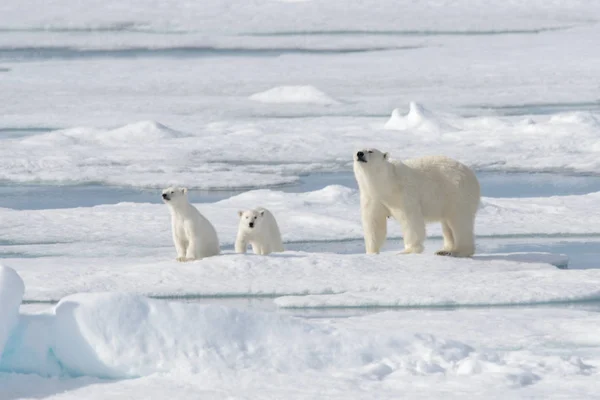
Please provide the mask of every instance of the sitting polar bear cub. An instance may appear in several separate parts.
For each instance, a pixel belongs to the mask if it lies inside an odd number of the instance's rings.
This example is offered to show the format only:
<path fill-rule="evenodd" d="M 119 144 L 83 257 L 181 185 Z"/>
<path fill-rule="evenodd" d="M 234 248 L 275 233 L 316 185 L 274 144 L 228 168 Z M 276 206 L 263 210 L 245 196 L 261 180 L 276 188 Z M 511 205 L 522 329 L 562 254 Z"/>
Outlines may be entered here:
<path fill-rule="evenodd" d="M 375 149 L 364 149 L 354 154 L 354 171 L 360 193 L 361 214 L 364 233 L 366 252 L 370 254 L 379 252 L 386 238 L 387 228 L 387 217 L 392 216 L 401 223 L 405 248 L 402 253 L 421 253 L 426 235 L 426 222 L 441 222 L 444 242 L 443 248 L 435 254 L 459 257 L 468 257 L 474 254 L 474 223 L 480 200 L 480 185 L 472 170 L 459 162 L 444 156 L 430 156 L 403 161 L 389 161 L 388 154 Z"/>
<path fill-rule="evenodd" d="M 258 208 L 253 210 L 237 211 L 240 219 L 235 246 L 236 253 L 245 253 L 249 242 L 252 246 L 254 253 L 260 255 L 265 255 L 274 252 L 280 252 L 284 251 L 282 240 L 279 228 L 273 214 L 266 209 L 262 208 Z"/>
<path fill-rule="evenodd" d="M 169 207 L 171 216 L 173 240 L 177 251 L 177 261 L 182 262 L 195 260 L 220 254 L 218 237 L 214 227 L 188 200 L 186 188 L 178 188 L 170 187 L 162 191 L 162 199 Z"/>

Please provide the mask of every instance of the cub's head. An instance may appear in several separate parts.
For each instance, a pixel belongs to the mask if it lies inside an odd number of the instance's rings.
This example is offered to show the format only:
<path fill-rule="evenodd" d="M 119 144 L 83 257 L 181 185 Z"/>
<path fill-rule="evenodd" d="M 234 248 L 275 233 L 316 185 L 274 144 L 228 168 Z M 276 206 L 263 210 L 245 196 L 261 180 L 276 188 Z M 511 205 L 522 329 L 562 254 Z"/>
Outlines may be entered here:
<path fill-rule="evenodd" d="M 384 153 L 379 150 L 372 148 L 367 149 L 362 149 L 357 151 L 354 155 L 354 163 L 355 167 L 358 166 L 373 168 L 382 164 L 383 163 L 388 161 L 388 153 Z"/>
<path fill-rule="evenodd" d="M 187 188 L 171 187 L 162 190 L 162 198 L 165 203 L 169 204 L 175 203 L 183 199 L 187 199 Z"/>
<path fill-rule="evenodd" d="M 264 217 L 265 209 L 257 209 L 253 210 L 247 210 L 243 211 L 241 210 L 237 212 L 240 218 L 240 226 L 246 229 L 252 230 L 253 229 L 259 229 L 263 221 Z"/>

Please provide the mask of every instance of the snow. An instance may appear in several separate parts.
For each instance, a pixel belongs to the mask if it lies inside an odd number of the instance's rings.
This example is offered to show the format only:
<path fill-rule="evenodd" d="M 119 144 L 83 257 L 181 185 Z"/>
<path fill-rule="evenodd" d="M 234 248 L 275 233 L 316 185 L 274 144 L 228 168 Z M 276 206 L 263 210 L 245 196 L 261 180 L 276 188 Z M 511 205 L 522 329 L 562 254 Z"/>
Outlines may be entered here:
<path fill-rule="evenodd" d="M 478 260 L 502 260 L 523 262 L 542 263 L 546 263 L 563 269 L 568 268 L 568 256 L 564 254 L 557 254 L 538 252 L 515 252 L 517 253 L 503 254 L 476 254 L 471 258 Z"/>
<path fill-rule="evenodd" d="M 98 293 L 73 295 L 63 299 L 55 307 L 52 313 L 21 317 L 45 321 L 46 330 L 36 332 L 36 336 L 48 335 L 47 349 L 35 348 L 36 352 L 54 355 L 61 374 L 107 378 L 134 378 L 158 373 L 199 374 L 244 374 L 248 372 L 285 375 L 319 371 L 345 375 L 354 379 L 381 380 L 390 375 L 445 375 L 454 376 L 477 375 L 505 375 L 513 386 L 525 386 L 535 383 L 542 374 L 563 373 L 567 375 L 586 373 L 591 367 L 578 358 L 561 360 L 548 358 L 541 366 L 530 365 L 533 360 L 524 361 L 508 352 L 499 354 L 487 351 L 478 351 L 470 345 L 425 334 L 370 332 L 365 334 L 354 329 L 340 329 L 287 316 L 261 312 L 242 311 L 221 306 L 190 304 L 152 300 L 131 294 Z M 32 363 L 25 372 L 49 376 L 56 373 L 44 363 Z M 16 334 L 26 336 L 38 326 L 31 324 Z M 13 371 L 13 366 L 4 359 L 1 365 L 3 371 Z"/>
<path fill-rule="evenodd" d="M 45 313 L 20 315 L 28 324 L 14 335 L 21 348 L 13 349 L 15 357 L 0 361 L 0 395 L 4 398 L 55 396 L 59 398 L 119 398 L 147 393 L 159 398 L 174 394 L 203 393 L 208 399 L 234 395 L 302 398 L 327 395 L 358 398 L 394 396 L 396 392 L 423 394 L 423 387 L 428 387 L 427 393 L 478 393 L 536 394 L 540 397 L 553 390 L 588 393 L 586 388 L 594 385 L 600 346 L 596 336 L 588 334 L 599 321 L 596 312 L 557 310 L 535 310 L 495 312 L 489 309 L 456 311 L 461 324 L 455 324 L 455 314 L 423 310 L 398 313 L 387 312 L 360 317 L 326 320 L 307 320 L 270 313 L 237 310 L 221 306 L 158 301 L 126 293 L 98 293 L 70 295 Z M 561 341 L 586 345 L 586 355 L 557 353 L 550 344 Z M 53 355 L 50 360 L 32 360 L 29 355 Z M 13 362 L 19 363 L 20 371 L 31 375 L 7 374 L 15 370 Z M 20 352 L 31 362 L 24 362 L 15 355 Z M 111 377 L 111 382 L 93 377 Z M 554 386 L 557 380 L 568 386 Z"/>
<path fill-rule="evenodd" d="M 12 269 L 0 264 L 0 358 L 2 357 L 5 344 L 12 330 L 16 324 L 20 306 L 24 291 L 24 286 L 23 282 L 17 273 Z"/>
<path fill-rule="evenodd" d="M 395 251 L 385 252 L 378 256 L 359 254 L 310 253 L 290 251 L 272 256 L 238 255 L 226 250 L 223 255 L 185 264 L 177 263 L 172 256 L 161 260 L 149 257 L 137 259 L 104 257 L 100 258 L 52 257 L 11 261 L 10 265 L 19 271 L 27 286 L 25 299 L 39 301 L 56 301 L 65 296 L 80 292 L 97 292 L 110 291 L 129 292 L 158 297 L 192 298 L 196 297 L 301 296 L 297 298 L 277 298 L 276 304 L 286 307 L 386 307 L 529 304 L 576 302 L 599 299 L 598 281 L 600 274 L 597 269 L 577 270 L 564 270 L 543 262 L 554 256 L 538 256 L 537 263 L 532 257 L 524 262 L 508 254 L 460 260 L 426 254 L 416 257 L 403 257 Z M 430 282 L 425 289 L 421 282 Z"/>
<path fill-rule="evenodd" d="M 600 162 L 597 156 L 597 145 L 600 129 L 596 114 L 588 112 L 569 112 L 536 119 L 534 124 L 511 118 L 481 117 L 465 118 L 446 113 L 437 115 L 412 102 L 407 116 L 401 116 L 396 109 L 387 125 L 384 118 L 355 118 L 330 117 L 291 119 L 233 120 L 200 124 L 193 131 L 177 130 L 155 121 L 141 121 L 114 128 L 79 127 L 4 139 L 0 148 L 0 179 L 17 183 L 53 183 L 72 184 L 91 183 L 148 188 L 160 188 L 166 185 L 178 185 L 201 189 L 215 189 L 265 187 L 298 181 L 302 174 L 335 170 L 350 171 L 353 152 L 358 148 L 373 147 L 390 152 L 393 157 L 402 159 L 429 154 L 445 154 L 458 159 L 478 170 L 497 171 L 527 171 L 600 173 Z M 572 140 L 572 132 L 577 132 L 577 141 Z"/>
<path fill-rule="evenodd" d="M 33 138 L 0 138 L 0 180 L 16 183 L 78 184 L 91 182 L 125 186 L 157 188 L 172 184 L 206 189 L 264 187 L 296 182 L 303 173 L 350 169 L 352 152 L 366 146 L 380 148 L 399 158 L 444 153 L 481 170 L 600 173 L 597 89 L 588 83 L 599 81 L 600 55 L 595 51 L 599 25 L 589 23 L 589 17 L 599 10 L 596 2 L 533 1 L 505 4 L 492 0 L 485 2 L 485 18 L 467 2 L 347 4 L 339 1 L 294 3 L 262 1 L 250 5 L 238 2 L 211 2 L 201 7 L 188 3 L 184 10 L 153 1 L 154 7 L 128 1 L 126 5 L 88 0 L 72 10 L 73 20 L 61 17 L 59 1 L 48 5 L 9 1 L 1 6 L 0 64 L 2 79 L 0 129 L 44 129 L 52 132 L 33 132 Z M 274 94 L 276 104 L 251 101 L 252 95 L 296 86 L 291 94 L 317 103 L 280 103 L 290 98 L 287 93 Z M 392 112 L 390 124 L 405 130 L 384 129 Z M 561 54 L 561 62 L 547 63 L 556 54 Z M 322 105 L 322 96 L 336 104 Z M 120 138 L 121 129 L 131 132 Z"/>
<path fill-rule="evenodd" d="M 312 86 L 280 86 L 258 93 L 251 95 L 249 99 L 264 103 L 309 103 L 327 105 L 338 103 L 333 99 L 318 89 Z"/>

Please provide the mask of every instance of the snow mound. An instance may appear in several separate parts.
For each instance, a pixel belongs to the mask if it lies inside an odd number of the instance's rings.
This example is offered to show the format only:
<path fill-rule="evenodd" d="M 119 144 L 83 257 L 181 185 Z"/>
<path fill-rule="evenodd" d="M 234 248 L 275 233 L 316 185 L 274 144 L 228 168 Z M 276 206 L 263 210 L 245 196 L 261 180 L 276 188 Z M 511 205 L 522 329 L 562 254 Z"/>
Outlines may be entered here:
<path fill-rule="evenodd" d="M 107 145 L 140 144 L 154 143 L 166 140 L 189 136 L 184 133 L 172 129 L 155 121 L 141 121 L 134 123 L 125 125 L 116 129 L 108 130 L 93 128 L 80 127 L 55 131 L 34 136 L 24 139 L 23 142 L 32 145 L 47 145 L 51 144 L 58 145 Z"/>
<path fill-rule="evenodd" d="M 391 130 L 414 130 L 422 132 L 438 133 L 442 131 L 455 130 L 457 129 L 444 122 L 441 118 L 440 118 L 416 102 L 409 102 L 409 113 L 405 115 L 401 115 L 401 110 L 397 108 L 393 110 L 390 118 L 384 126 L 384 129 Z"/>
<path fill-rule="evenodd" d="M 113 378 L 141 376 L 159 372 L 178 370 L 194 373 L 213 368 L 220 370 L 235 369 L 270 369 L 288 371 L 312 366 L 319 368 L 330 362 L 336 346 L 330 346 L 329 333 L 298 320 L 269 313 L 253 313 L 220 306 L 210 306 L 151 300 L 137 295 L 111 293 L 73 295 L 62 300 L 56 307 L 55 340 L 54 352 L 69 372 L 75 375 L 88 375 Z M 312 352 L 318 348 L 319 353 Z"/>
<path fill-rule="evenodd" d="M 19 309 L 24 293 L 24 283 L 18 274 L 11 268 L 0 265 L 0 359 L 2 356 L 4 347 L 12 331 L 16 325 L 19 313 Z"/>
<path fill-rule="evenodd" d="M 44 376 L 59 376 L 63 374 L 63 368 L 51 349 L 54 342 L 54 323 L 55 319 L 53 313 L 43 313 L 33 315 L 21 314 L 18 319 L 18 322 L 14 328 L 10 337 L 6 344 L 4 353 L 0 359 L 0 371 L 28 374 L 35 373 Z"/>
<path fill-rule="evenodd" d="M 250 96 L 250 100 L 266 103 L 282 104 L 293 103 L 328 105 L 337 104 L 337 101 L 318 89 L 312 86 L 279 86 L 266 91 L 254 94 Z"/>
<path fill-rule="evenodd" d="M 155 142 L 167 139 L 179 138 L 188 136 L 187 134 L 172 129 L 155 121 L 141 121 L 136 123 L 128 124 L 119 128 L 108 131 L 102 135 L 103 139 L 128 142 Z"/>
<path fill-rule="evenodd" d="M 242 377 L 249 373 L 288 375 L 296 376 L 300 373 L 331 373 L 368 381 L 378 381 L 395 376 L 440 376 L 486 375 L 497 377 L 511 385 L 524 386 L 534 383 L 547 373 L 576 374 L 584 373 L 591 368 L 577 358 L 568 358 L 528 356 L 526 360 L 519 359 L 519 353 L 480 352 L 468 344 L 417 332 L 366 332 L 362 329 L 340 328 L 328 324 L 272 313 L 243 311 L 221 306 L 159 301 L 124 293 L 76 294 L 64 299 L 55 307 L 54 314 L 28 316 L 44 322 L 31 324 L 17 333 L 26 337 L 40 337 L 40 331 L 33 334 L 27 330 L 42 329 L 49 339 L 39 341 L 35 351 L 23 354 L 53 354 L 52 367 L 48 368 L 47 360 L 29 358 L 28 371 L 21 362 L 21 372 L 55 375 L 90 376 L 105 378 L 129 378 L 161 373 L 192 374 L 215 374 L 219 376 Z M 3 360 L 0 370 L 15 371 L 15 366 Z M 19 363 L 18 353 L 9 360 Z"/>

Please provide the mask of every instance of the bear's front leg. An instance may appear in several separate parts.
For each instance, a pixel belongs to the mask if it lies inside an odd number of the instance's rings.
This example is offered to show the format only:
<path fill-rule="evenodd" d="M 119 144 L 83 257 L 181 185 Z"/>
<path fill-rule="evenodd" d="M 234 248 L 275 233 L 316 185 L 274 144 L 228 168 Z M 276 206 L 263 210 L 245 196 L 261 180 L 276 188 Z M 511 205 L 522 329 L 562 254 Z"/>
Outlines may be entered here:
<path fill-rule="evenodd" d="M 187 242 L 185 239 L 181 238 L 174 234 L 173 237 L 174 243 L 176 248 L 177 256 L 176 261 L 180 262 L 184 262 L 187 261 L 186 258 L 186 254 Z"/>
<path fill-rule="evenodd" d="M 253 250 L 254 254 L 261 255 L 265 255 L 264 246 L 260 244 L 256 243 L 250 243 Z"/>
<path fill-rule="evenodd" d="M 378 254 L 386 239 L 387 233 L 387 217 L 389 214 L 388 210 L 382 205 L 369 199 L 361 199 L 361 214 L 364 233 L 365 249 L 367 254 Z"/>
<path fill-rule="evenodd" d="M 190 238 L 189 244 L 187 248 L 185 259 L 184 261 L 193 261 L 197 259 L 198 259 L 198 249 L 200 244 L 196 242 L 196 238 L 192 238 L 191 240 Z"/>
<path fill-rule="evenodd" d="M 238 235 L 236 239 L 235 245 L 235 249 L 236 253 L 246 253 L 248 244 L 247 239 L 244 235 Z"/>

